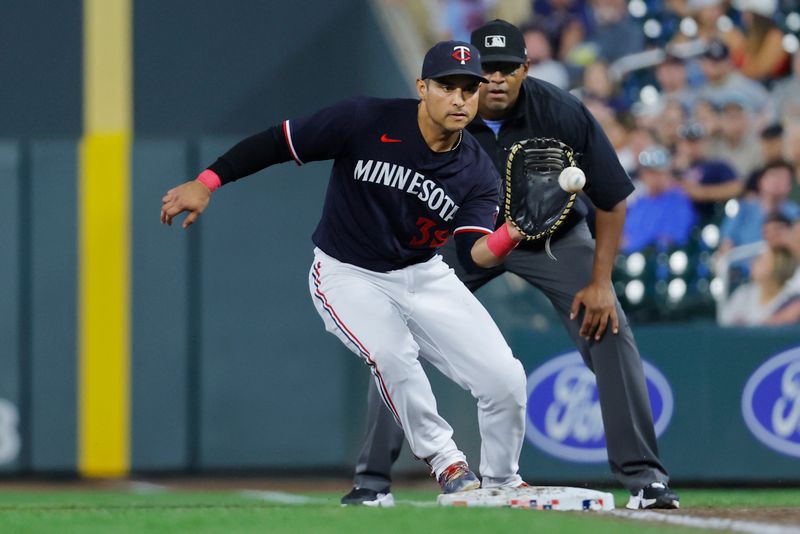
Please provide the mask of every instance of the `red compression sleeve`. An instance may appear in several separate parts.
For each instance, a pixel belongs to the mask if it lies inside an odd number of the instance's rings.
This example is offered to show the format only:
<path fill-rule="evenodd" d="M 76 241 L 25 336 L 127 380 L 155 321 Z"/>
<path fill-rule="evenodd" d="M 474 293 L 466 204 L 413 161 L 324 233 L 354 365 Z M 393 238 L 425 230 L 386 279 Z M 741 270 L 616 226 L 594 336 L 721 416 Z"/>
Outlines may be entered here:
<path fill-rule="evenodd" d="M 219 176 L 213 171 L 209 169 L 205 169 L 195 180 L 204 184 L 212 193 L 221 186 L 221 180 Z"/>
<path fill-rule="evenodd" d="M 508 224 L 507 222 L 490 234 L 486 242 L 489 249 L 495 257 L 502 258 L 509 254 L 519 243 L 513 240 L 510 235 L 508 229 Z"/>

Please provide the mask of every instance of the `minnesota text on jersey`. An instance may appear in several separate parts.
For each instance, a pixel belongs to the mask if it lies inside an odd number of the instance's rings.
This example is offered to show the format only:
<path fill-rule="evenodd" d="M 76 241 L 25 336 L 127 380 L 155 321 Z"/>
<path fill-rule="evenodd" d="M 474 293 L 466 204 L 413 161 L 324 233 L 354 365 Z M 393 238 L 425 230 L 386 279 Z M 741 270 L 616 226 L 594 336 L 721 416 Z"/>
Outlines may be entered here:
<path fill-rule="evenodd" d="M 459 208 L 440 186 L 420 173 L 396 164 L 380 161 L 366 160 L 358 160 L 354 170 L 354 179 L 362 181 L 377 183 L 403 190 L 409 194 L 416 195 L 421 201 L 426 202 L 429 208 L 437 212 L 444 221 L 451 221 Z"/>

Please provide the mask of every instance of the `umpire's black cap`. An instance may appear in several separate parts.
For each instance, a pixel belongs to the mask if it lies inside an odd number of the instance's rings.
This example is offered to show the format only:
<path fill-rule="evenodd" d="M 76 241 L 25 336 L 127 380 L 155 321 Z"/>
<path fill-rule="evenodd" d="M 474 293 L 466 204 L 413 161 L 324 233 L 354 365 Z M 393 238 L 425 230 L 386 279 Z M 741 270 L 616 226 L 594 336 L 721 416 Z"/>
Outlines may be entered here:
<path fill-rule="evenodd" d="M 426 54 L 422 66 L 421 79 L 436 79 L 454 75 L 464 75 L 473 77 L 484 83 L 489 83 L 482 75 L 481 60 L 481 55 L 478 49 L 468 43 L 460 41 L 445 41 L 435 44 Z"/>
<path fill-rule="evenodd" d="M 763 140 L 778 139 L 782 137 L 784 133 L 784 128 L 780 122 L 776 122 L 769 125 L 762 130 L 759 137 Z"/>
<path fill-rule="evenodd" d="M 678 130 L 678 138 L 693 141 L 705 138 L 707 134 L 705 127 L 701 123 L 690 121 L 680 126 Z"/>
<path fill-rule="evenodd" d="M 495 19 L 474 30 L 471 35 L 471 41 L 481 52 L 482 61 L 486 63 L 495 62 L 513 63 L 520 64 L 527 60 L 527 52 L 523 35 L 519 28 L 508 22 L 500 19 Z"/>

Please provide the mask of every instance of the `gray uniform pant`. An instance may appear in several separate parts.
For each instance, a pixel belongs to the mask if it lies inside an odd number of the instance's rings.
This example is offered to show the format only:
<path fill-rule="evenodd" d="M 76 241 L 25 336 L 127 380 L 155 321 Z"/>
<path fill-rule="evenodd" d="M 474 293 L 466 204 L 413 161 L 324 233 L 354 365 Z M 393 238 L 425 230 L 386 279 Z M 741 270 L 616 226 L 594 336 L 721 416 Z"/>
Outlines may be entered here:
<path fill-rule="evenodd" d="M 611 471 L 623 486 L 634 492 L 653 481 L 668 482 L 668 476 L 658 457 L 657 443 L 641 360 L 626 316 L 617 301 L 620 326 L 619 333 L 615 335 L 608 331 L 599 342 L 588 341 L 579 336 L 580 319 L 569 320 L 570 307 L 575 294 L 590 282 L 595 244 L 584 221 L 550 244 L 557 261 L 552 261 L 543 250 L 515 249 L 499 268 L 466 274 L 458 261 L 452 239 L 441 251 L 444 259 L 472 292 L 507 270 L 520 276 L 542 292 L 550 300 L 587 366 L 595 373 Z M 355 485 L 379 491 L 391 485 L 391 466 L 398 458 L 404 439 L 403 432 L 381 400 L 374 383 L 369 382 L 366 441 L 359 455 L 355 477 Z"/>

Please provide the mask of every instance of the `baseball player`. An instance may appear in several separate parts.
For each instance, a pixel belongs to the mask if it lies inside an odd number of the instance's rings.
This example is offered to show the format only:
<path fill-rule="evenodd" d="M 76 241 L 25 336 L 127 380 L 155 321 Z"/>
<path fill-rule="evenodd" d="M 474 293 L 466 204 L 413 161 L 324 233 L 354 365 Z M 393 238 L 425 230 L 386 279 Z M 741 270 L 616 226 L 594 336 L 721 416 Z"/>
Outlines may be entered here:
<path fill-rule="evenodd" d="M 168 191 L 162 200 L 161 223 L 170 224 L 179 213 L 188 212 L 182 227 L 189 227 L 205 209 L 215 188 L 275 164 L 293 159 L 299 166 L 310 161 L 332 159 L 333 164 L 321 219 L 313 235 L 315 257 L 309 275 L 309 287 L 315 307 L 329 330 L 372 369 L 378 395 L 388 408 L 387 413 L 401 426 L 414 454 L 427 462 L 445 494 L 477 488 L 481 485 L 452 438 L 453 430 L 437 411 L 430 385 L 417 357 L 421 355 L 477 399 L 482 443 L 480 469 L 484 488 L 518 487 L 524 484 L 517 472 L 524 431 L 525 374 L 490 316 L 436 252 L 452 235 L 473 263 L 486 268 L 500 263 L 522 237 L 507 224 L 494 231 L 499 177 L 489 158 L 470 134 L 462 131 L 477 113 L 478 91 L 482 78 L 479 50 L 466 42 L 450 41 L 437 44 L 427 52 L 417 86 L 419 100 L 352 98 L 302 118 L 289 120 L 238 143 L 193 180 Z"/>
<path fill-rule="evenodd" d="M 587 205 L 577 208 L 550 241 L 555 262 L 547 256 L 542 242 L 525 242 L 508 255 L 504 263 L 488 270 L 475 269 L 461 250 L 446 246 L 441 253 L 472 292 L 506 271 L 519 275 L 548 296 L 587 365 L 596 375 L 611 472 L 631 493 L 629 508 L 678 508 L 679 497 L 668 488 L 668 474 L 660 461 L 641 360 L 630 327 L 612 289 L 611 271 L 624 222 L 627 196 L 634 190 L 603 130 L 579 101 L 553 85 L 526 76 L 528 65 L 523 37 L 517 27 L 497 19 L 472 32 L 472 44 L 482 52 L 483 72 L 490 82 L 481 86 L 478 115 L 468 128 L 502 173 L 510 147 L 517 141 L 535 137 L 558 138 L 581 154 L 580 165 L 587 175 L 586 194 L 596 208 L 596 243 L 584 221 Z M 342 504 L 392 505 L 390 470 L 402 447 L 402 429 L 393 424 L 386 411 L 375 402 L 375 391 L 370 389 L 368 401 L 368 434 L 357 463 L 354 488 L 342 500 Z"/>

